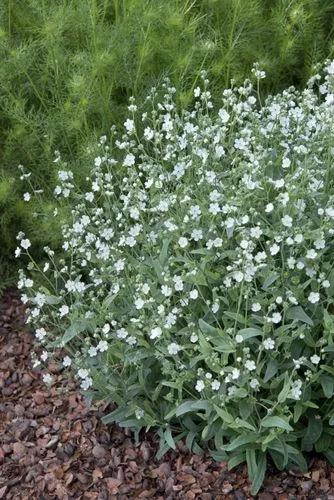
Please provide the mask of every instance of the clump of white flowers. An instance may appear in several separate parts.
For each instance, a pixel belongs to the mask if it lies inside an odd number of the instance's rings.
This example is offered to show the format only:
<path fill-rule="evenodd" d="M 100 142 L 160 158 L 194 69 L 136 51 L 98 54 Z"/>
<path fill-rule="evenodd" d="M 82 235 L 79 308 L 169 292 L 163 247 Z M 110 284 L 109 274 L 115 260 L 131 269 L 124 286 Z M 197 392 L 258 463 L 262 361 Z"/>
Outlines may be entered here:
<path fill-rule="evenodd" d="M 167 81 L 163 86 L 163 96 L 154 88 L 144 104 L 149 111 L 142 112 L 132 99 L 123 133 L 101 138 L 97 155 L 92 161 L 91 177 L 82 193 L 75 186 L 71 171 L 61 169 L 55 195 L 72 203 L 72 222 L 62 224 L 63 255 L 56 256 L 48 247 L 43 286 L 39 286 L 41 269 L 33 262 L 29 265 L 29 277 L 21 270 L 19 284 L 30 307 L 29 322 L 34 326 L 37 338 L 50 358 L 55 347 L 67 351 L 60 363 L 74 371 L 82 388 L 92 396 L 113 400 L 119 408 L 105 420 L 125 423 L 135 429 L 157 426 L 163 447 L 174 445 L 169 425 L 181 427 L 175 439 L 186 438 L 188 446 L 198 450 L 200 441 L 208 441 L 234 464 L 246 459 L 260 469 L 267 451 L 280 468 L 290 463 L 304 464 L 300 449 L 310 450 L 322 434 L 322 428 L 333 420 L 334 358 L 334 266 L 334 101 L 332 73 L 325 70 L 325 76 L 315 75 L 303 92 L 290 88 L 259 105 L 256 89 L 249 80 L 241 87 L 224 90 L 220 104 L 213 104 L 205 73 L 202 77 L 202 88 L 196 88 L 192 110 L 179 112 L 174 99 L 175 90 Z M 21 232 L 16 254 L 30 254 L 30 241 Z M 256 66 L 254 74 L 258 81 L 265 76 Z M 331 430 L 326 441 L 333 440 Z"/>

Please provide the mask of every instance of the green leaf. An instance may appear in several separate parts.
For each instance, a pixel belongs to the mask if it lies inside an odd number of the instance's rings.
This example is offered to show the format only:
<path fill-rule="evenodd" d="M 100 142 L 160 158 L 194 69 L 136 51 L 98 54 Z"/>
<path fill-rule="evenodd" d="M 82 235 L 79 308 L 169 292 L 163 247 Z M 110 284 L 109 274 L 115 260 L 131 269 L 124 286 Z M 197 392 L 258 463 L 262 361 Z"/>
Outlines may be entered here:
<path fill-rule="evenodd" d="M 302 472 L 307 472 L 308 468 L 307 463 L 302 453 L 297 450 L 296 449 L 296 453 L 290 453 L 290 447 L 288 447 L 289 451 L 289 461 L 295 463 Z"/>
<path fill-rule="evenodd" d="M 176 449 L 176 445 L 174 440 L 172 436 L 170 428 L 167 428 L 164 433 L 164 437 L 166 442 L 169 446 L 171 448 L 175 450 Z"/>
<path fill-rule="evenodd" d="M 229 312 L 231 311 L 225 311 L 224 314 L 227 317 L 235 321 L 244 325 L 245 323 L 245 319 L 243 315 L 239 313 Z"/>
<path fill-rule="evenodd" d="M 292 307 L 287 311 L 286 316 L 287 319 L 296 320 L 300 321 L 307 324 L 311 326 L 315 325 L 314 324 L 313 320 L 307 315 L 301 306 L 294 306 L 296 307 Z"/>
<path fill-rule="evenodd" d="M 320 377 L 320 381 L 324 394 L 326 398 L 330 398 L 333 396 L 334 388 L 334 379 L 328 375 L 321 375 Z"/>
<path fill-rule="evenodd" d="M 217 329 L 202 319 L 199 319 L 198 323 L 201 330 L 204 334 L 213 335 L 217 335 Z"/>
<path fill-rule="evenodd" d="M 235 420 L 235 418 L 230 414 L 226 411 L 222 409 L 215 405 L 214 404 L 214 408 L 219 417 L 225 422 L 229 424 L 233 423 Z"/>
<path fill-rule="evenodd" d="M 320 365 L 320 368 L 324 370 L 334 376 L 334 367 L 325 365 Z"/>
<path fill-rule="evenodd" d="M 263 427 L 270 428 L 274 427 L 277 428 L 283 429 L 289 432 L 293 430 L 293 429 L 289 424 L 287 421 L 280 417 L 276 416 L 268 416 L 263 419 L 262 418 L 261 424 Z"/>
<path fill-rule="evenodd" d="M 280 274 L 273 272 L 275 273 L 271 273 L 265 280 L 262 286 L 262 289 L 265 291 L 267 291 L 270 286 L 278 279 L 279 275 Z"/>
<path fill-rule="evenodd" d="M 266 453 L 258 450 L 254 450 L 246 450 L 246 458 L 249 477 L 252 483 L 251 490 L 251 495 L 256 495 L 262 486 L 267 466 Z"/>
<path fill-rule="evenodd" d="M 186 413 L 191 412 L 197 410 L 208 410 L 210 407 L 209 402 L 205 400 L 200 400 L 196 401 L 190 400 L 191 401 L 186 401 L 177 407 L 175 412 L 176 416 L 180 416 Z"/>
<path fill-rule="evenodd" d="M 59 304 L 62 300 L 62 298 L 60 297 L 55 296 L 51 295 L 49 295 L 45 297 L 46 303 L 51 305 L 55 305 Z"/>
<path fill-rule="evenodd" d="M 86 330 L 91 330 L 92 326 L 92 323 L 84 319 L 77 319 L 66 329 L 63 336 L 61 340 L 63 344 L 67 343 L 79 334 Z"/>
<path fill-rule="evenodd" d="M 244 452 L 233 456 L 233 457 L 228 460 L 228 470 L 230 470 L 237 466 L 241 463 L 245 461 L 245 454 Z"/>
<path fill-rule="evenodd" d="M 247 434 L 238 436 L 238 437 L 233 440 L 226 446 L 223 448 L 227 451 L 233 451 L 240 447 L 250 443 L 254 443 L 258 441 L 258 439 L 262 439 L 257 434 L 253 433 L 249 433 Z"/>
<path fill-rule="evenodd" d="M 310 415 L 307 428 L 302 440 L 302 450 L 308 451 L 312 451 L 313 446 L 315 442 L 319 439 L 322 433 L 323 427 L 322 422 L 320 418 L 316 418 L 315 415 Z"/>
<path fill-rule="evenodd" d="M 128 408 L 120 407 L 122 408 L 118 408 L 112 412 L 102 417 L 101 421 L 105 424 L 107 424 L 115 422 L 117 423 L 132 413 L 132 410 Z"/>
<path fill-rule="evenodd" d="M 197 432 L 195 431 L 189 431 L 186 437 L 186 445 L 189 451 L 191 452 L 192 450 L 194 439 L 196 438 L 197 434 Z"/>
<path fill-rule="evenodd" d="M 288 373 L 286 373 L 285 376 L 284 383 L 283 387 L 281 391 L 278 395 L 278 399 L 277 397 L 279 403 L 284 403 L 287 398 L 290 391 L 290 382 Z"/>
<path fill-rule="evenodd" d="M 294 423 L 298 422 L 298 421 L 301 416 L 303 412 L 304 408 L 302 403 L 298 401 L 295 406 L 294 409 L 294 417 L 293 419 Z"/>
<path fill-rule="evenodd" d="M 224 461 L 228 458 L 227 454 L 223 451 L 217 450 L 212 450 L 210 453 L 210 454 L 215 461 L 220 462 Z"/>
<path fill-rule="evenodd" d="M 245 341 L 246 340 L 260 335 L 262 335 L 262 330 L 258 328 L 255 328 L 251 327 L 249 328 L 245 328 L 238 331 L 238 335 L 241 335 Z"/>
<path fill-rule="evenodd" d="M 274 359 L 270 359 L 269 363 L 267 364 L 266 373 L 265 371 L 264 381 L 265 383 L 269 381 L 277 373 L 278 369 L 278 364 L 276 360 Z"/>
<path fill-rule="evenodd" d="M 334 466 L 334 450 L 327 450 L 323 452 L 324 456 L 325 456 L 332 466 Z"/>
<path fill-rule="evenodd" d="M 214 350 L 221 352 L 231 353 L 235 351 L 235 348 L 229 336 L 221 330 L 212 326 L 202 319 L 199 319 L 199 326 L 201 331 L 205 335 L 209 337 L 212 344 L 214 344 Z M 212 346 L 207 341 L 202 334 L 199 334 L 199 341 L 202 351 L 205 349 L 204 353 L 205 351 L 208 355 L 212 350 Z"/>
<path fill-rule="evenodd" d="M 163 239 L 163 244 L 159 257 L 159 262 L 163 268 L 167 260 L 169 244 L 170 244 L 170 240 L 165 239 L 164 241 Z"/>

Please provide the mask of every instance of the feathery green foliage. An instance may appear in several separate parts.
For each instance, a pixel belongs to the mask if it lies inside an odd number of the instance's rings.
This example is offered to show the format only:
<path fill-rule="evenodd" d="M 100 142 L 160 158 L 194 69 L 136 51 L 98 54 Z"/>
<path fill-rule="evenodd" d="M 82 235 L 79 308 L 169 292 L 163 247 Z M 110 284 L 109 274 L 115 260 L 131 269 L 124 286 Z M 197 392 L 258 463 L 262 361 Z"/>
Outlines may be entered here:
<path fill-rule="evenodd" d="M 34 215 L 34 206 L 23 202 L 17 167 L 20 163 L 32 171 L 45 191 L 46 200 L 54 178 L 54 149 L 60 150 L 65 160 L 77 160 L 76 173 L 86 176 L 85 158 L 97 136 L 107 132 L 111 124 L 122 123 L 127 100 L 132 94 L 140 98 L 167 73 L 180 91 L 180 104 L 190 104 L 201 69 L 209 69 L 217 96 L 229 84 L 231 77 L 242 82 L 255 61 L 259 61 L 268 74 L 266 92 L 278 90 L 287 85 L 304 83 L 315 64 L 332 53 L 334 8 L 331 0 L 38 0 L 4 0 L 0 6 L 0 164 L 1 256 L 10 258 L 18 229 L 33 231 L 36 243 L 48 243 L 53 233 Z"/>

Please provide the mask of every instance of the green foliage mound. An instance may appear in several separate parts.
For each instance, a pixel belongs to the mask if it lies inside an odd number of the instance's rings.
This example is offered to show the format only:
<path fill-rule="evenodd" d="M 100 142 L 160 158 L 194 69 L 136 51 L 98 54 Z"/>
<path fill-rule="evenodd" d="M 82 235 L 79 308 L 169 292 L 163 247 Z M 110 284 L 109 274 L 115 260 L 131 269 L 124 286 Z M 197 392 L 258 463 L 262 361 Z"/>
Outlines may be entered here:
<path fill-rule="evenodd" d="M 214 105 L 205 74 L 201 85 L 194 88 L 195 104 L 188 110 L 178 111 L 176 90 L 169 81 L 163 85 L 161 99 L 155 88 L 147 98 L 144 113 L 132 98 L 123 132 L 101 137 L 89 178 L 82 192 L 75 184 L 74 173 L 61 164 L 54 196 L 71 204 L 71 220 L 62 224 L 63 255 L 46 248 L 47 258 L 41 269 L 32 259 L 28 276 L 22 269 L 19 282 L 23 301 L 30 305 L 29 319 L 44 349 L 36 365 L 49 359 L 57 348 L 64 348 L 58 362 L 72 370 L 88 397 L 115 402 L 118 408 L 104 419 L 135 430 L 155 428 L 160 438 L 160 457 L 183 438 L 189 449 L 198 453 L 207 446 L 217 459 L 227 459 L 231 468 L 246 460 L 255 495 L 263 481 L 268 456 L 280 470 L 294 464 L 305 470 L 307 466 L 303 452 L 318 451 L 333 461 L 334 429 L 334 300 L 333 248 L 334 244 L 334 61 L 326 67 L 325 76 L 315 75 L 302 93 L 292 87 L 262 103 L 257 90 L 265 74 L 259 67 L 254 67 L 255 82 L 225 90 L 221 101 Z M 21 232 L 16 253 L 30 256 L 31 241 Z M 45 373 L 44 382 L 52 384 L 52 375 Z"/>
<path fill-rule="evenodd" d="M 269 76 L 263 91 L 276 91 L 292 83 L 297 84 L 306 82 L 315 63 L 329 55 L 332 49 L 333 2 L 329 0 L 174 0 L 24 0 L 5 0 L 0 4 L 0 165 L 1 255 L 7 259 L 12 253 L 15 232 L 22 227 L 29 232 L 36 243 L 53 243 L 53 232 L 45 230 L 45 222 L 22 199 L 23 192 L 17 182 L 17 165 L 22 164 L 37 177 L 48 207 L 51 203 L 49 186 L 55 181 L 54 150 L 60 150 L 65 161 L 77 162 L 75 169 L 78 180 L 87 174 L 87 152 L 101 134 L 107 133 L 110 125 L 122 123 L 128 98 L 133 95 L 140 97 L 167 72 L 179 90 L 178 104 L 187 105 L 192 101 L 192 90 L 196 87 L 201 68 L 210 70 L 214 95 L 220 95 L 232 78 L 241 83 L 255 61 L 260 61 Z"/>

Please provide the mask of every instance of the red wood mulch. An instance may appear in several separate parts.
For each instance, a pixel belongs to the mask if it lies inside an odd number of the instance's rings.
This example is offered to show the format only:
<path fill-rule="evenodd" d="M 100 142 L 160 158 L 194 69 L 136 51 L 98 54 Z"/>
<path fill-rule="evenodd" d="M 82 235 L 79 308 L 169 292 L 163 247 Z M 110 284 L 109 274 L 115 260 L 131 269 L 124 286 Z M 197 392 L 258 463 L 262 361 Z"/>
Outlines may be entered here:
<path fill-rule="evenodd" d="M 128 432 L 115 426 L 103 426 L 99 418 L 103 414 L 104 406 L 87 408 L 74 383 L 66 380 L 56 367 L 52 367 L 56 381 L 50 389 L 46 388 L 37 372 L 31 369 L 30 355 L 33 350 L 33 337 L 24 325 L 24 311 L 14 292 L 7 292 L 2 299 L 0 309 L 0 499 L 79 499 L 118 500 L 145 498 L 161 500 L 183 499 L 190 500 L 241 500 L 250 498 L 246 469 L 242 466 L 232 472 L 227 471 L 226 462 L 218 463 L 207 457 L 190 454 L 181 445 L 177 452 L 168 453 L 160 462 L 155 459 L 156 446 L 153 435 L 146 436 L 137 448 Z M 334 500 L 334 469 L 320 459 L 315 459 L 308 474 L 302 475 L 295 471 L 279 473 L 269 472 L 263 489 L 259 496 L 259 500 L 318 499 Z"/>

